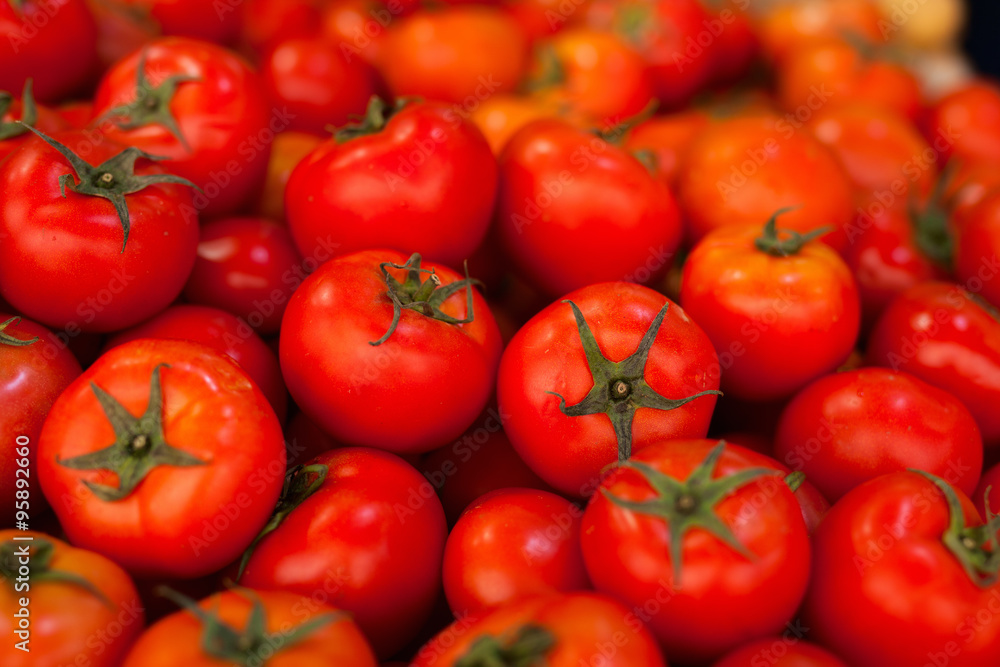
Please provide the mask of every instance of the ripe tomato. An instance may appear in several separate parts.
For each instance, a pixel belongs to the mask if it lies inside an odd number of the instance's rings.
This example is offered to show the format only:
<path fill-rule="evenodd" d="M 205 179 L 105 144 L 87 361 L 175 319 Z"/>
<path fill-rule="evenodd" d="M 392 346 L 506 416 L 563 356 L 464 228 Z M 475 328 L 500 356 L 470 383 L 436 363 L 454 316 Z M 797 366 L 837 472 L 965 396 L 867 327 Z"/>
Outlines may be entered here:
<path fill-rule="evenodd" d="M 460 665 L 543 664 L 547 667 L 575 667 L 594 665 L 605 667 L 667 667 L 650 632 L 633 611 L 607 597 L 592 593 L 576 593 L 531 598 L 510 604 L 480 616 L 471 616 L 458 619 L 421 648 L 410 667 L 456 667 Z"/>
<path fill-rule="evenodd" d="M 759 225 L 735 225 L 718 229 L 693 248 L 684 266 L 680 296 L 681 304 L 712 341 L 721 363 L 723 391 L 743 400 L 764 401 L 788 396 L 812 380 L 835 369 L 849 357 L 857 338 L 860 320 L 860 301 L 854 280 L 844 261 L 828 246 L 775 226 L 779 213 L 774 213 L 761 234 Z"/>
<path fill-rule="evenodd" d="M 191 180 L 203 190 L 194 199 L 195 210 L 214 215 L 232 212 L 242 206 L 263 184 L 274 133 L 289 127 L 290 114 L 278 109 L 269 114 L 263 91 L 256 75 L 241 57 L 214 44 L 180 37 L 164 37 L 151 42 L 114 65 L 105 74 L 94 96 L 95 123 L 102 134 L 111 140 L 136 146 L 152 154 L 169 157 L 172 172 Z"/>
<path fill-rule="evenodd" d="M 244 557 L 240 584 L 254 588 L 295 592 L 331 603 L 351 613 L 381 659 L 392 655 L 414 637 L 433 606 L 440 585 L 442 556 L 447 532 L 444 513 L 429 483 L 413 468 L 392 454 L 365 448 L 341 448 L 324 453 L 299 470 L 292 470 L 274 517 Z"/>
<path fill-rule="evenodd" d="M 834 502 L 856 486 L 879 475 L 915 468 L 943 477 L 967 494 L 973 493 L 981 473 L 983 457 L 982 439 L 972 414 L 957 398 L 908 374 L 880 368 L 865 368 L 830 375 L 813 382 L 795 396 L 783 412 L 775 441 L 775 456 L 794 470 L 801 470 L 826 498 Z"/>
<path fill-rule="evenodd" d="M 166 173 L 160 166 L 150 163 L 142 153 L 109 140 L 94 144 L 84 131 L 59 132 L 52 138 L 32 137 L 0 164 L 0 192 L 6 193 L 0 211 L 0 294 L 20 312 L 47 325 L 66 329 L 71 337 L 82 331 L 112 331 L 133 325 L 162 310 L 178 296 L 194 262 L 197 243 L 197 216 L 187 217 L 183 208 L 192 206 L 190 183 Z"/>
<path fill-rule="evenodd" d="M 30 130 L 17 122 L 22 122 L 46 133 L 53 133 L 68 129 L 69 125 L 58 112 L 36 103 L 33 96 L 31 78 L 25 83 L 21 97 L 15 98 L 16 91 L 9 92 L 0 90 L 0 161 L 32 136 Z"/>
<path fill-rule="evenodd" d="M 974 300 L 971 294 L 957 285 L 941 282 L 926 282 L 906 290 L 887 307 L 873 329 L 868 346 L 868 359 L 873 364 L 904 371 L 952 394 L 964 403 L 976 419 L 985 445 L 990 448 L 1000 445 L 1000 415 L 995 408 L 1000 400 L 1000 322 L 995 315 Z"/>
<path fill-rule="evenodd" d="M 944 193 L 943 198 L 956 221 L 960 223 L 964 215 L 996 190 L 1000 190 L 1000 173 L 991 162 L 976 162 L 952 163 L 950 178 L 944 179 Z"/>
<path fill-rule="evenodd" d="M 280 425 L 266 399 L 237 364 L 214 350 L 188 341 L 143 340 L 126 343 L 107 352 L 64 391 L 50 411 L 38 444 L 38 473 L 42 488 L 72 543 L 109 557 L 138 575 L 189 578 L 213 572 L 235 559 L 263 526 L 280 493 L 286 458 Z"/>
<path fill-rule="evenodd" d="M 962 163 L 979 162 L 997 163 L 1000 159 L 1000 90 L 995 83 L 982 79 L 973 81 L 937 101 L 928 111 L 925 126 L 925 134 L 939 149 L 939 164 L 943 165 L 953 157 Z"/>
<path fill-rule="evenodd" d="M 184 609 L 158 621 L 141 635 L 126 658 L 123 667 L 214 667 L 221 664 L 244 665 L 266 665 L 270 667 L 318 667 L 330 665 L 341 667 L 377 667 L 377 661 L 358 627 L 348 614 L 318 600 L 288 592 L 238 589 L 213 594 L 197 604 L 172 592 L 166 594 L 184 605 Z"/>
<path fill-rule="evenodd" d="M 779 632 L 792 617 L 804 595 L 809 578 L 810 542 L 798 502 L 783 478 L 786 471 L 773 459 L 737 446 L 709 440 L 664 440 L 641 450 L 604 480 L 586 508 L 581 529 L 581 543 L 587 570 L 596 589 L 634 607 L 656 635 L 666 656 L 685 664 L 707 662 L 748 641 Z M 718 622 L 720 610 L 724 610 L 725 623 Z"/>
<path fill-rule="evenodd" d="M 970 499 L 940 479 L 921 472 L 897 472 L 873 479 L 851 491 L 832 508 L 814 535 L 813 575 L 804 608 L 804 625 L 812 629 L 813 639 L 839 653 L 852 666 L 947 664 L 956 667 L 976 667 L 1000 663 L 1000 616 L 992 612 L 1000 595 L 1000 584 L 996 583 L 998 560 L 988 556 L 997 530 L 996 521 L 985 531 Z M 924 604 L 933 604 L 934 614 L 926 614 Z"/>
<path fill-rule="evenodd" d="M 484 101 L 469 112 L 468 118 L 479 127 L 489 143 L 495 155 L 499 157 L 510 138 L 519 130 L 532 121 L 558 116 L 561 110 L 551 101 L 536 97 L 502 94 L 497 94 Z"/>
<path fill-rule="evenodd" d="M 683 309 L 651 289 L 626 283 L 602 283 L 578 290 L 540 312 L 517 333 L 504 352 L 496 389 L 505 431 L 521 457 L 544 480 L 566 496 L 587 497 L 597 489 L 603 468 L 663 439 L 705 436 L 718 393 L 718 360 L 707 337 Z"/>
<path fill-rule="evenodd" d="M 142 16 L 146 16 L 158 25 L 162 34 L 188 37 L 223 44 L 230 44 L 236 41 L 240 31 L 242 14 L 237 4 L 230 2 L 209 3 L 202 0 L 116 0 L 124 7 Z"/>
<path fill-rule="evenodd" d="M 971 497 L 981 517 L 989 516 L 986 506 L 987 494 L 988 493 L 990 512 L 995 515 L 1000 511 L 1000 462 L 989 468 L 983 475 L 975 491 Z"/>
<path fill-rule="evenodd" d="M 0 661 L 6 667 L 54 667 L 58 665 L 85 664 L 94 667 L 118 667 L 133 641 L 141 633 L 144 622 L 144 611 L 134 584 L 123 569 L 103 556 L 87 550 L 74 548 L 62 541 L 38 532 L 6 530 L 0 532 L 0 627 L 6 639 L 0 650 Z"/>
<path fill-rule="evenodd" d="M 396 251 L 370 250 L 336 258 L 322 265 L 294 294 L 285 313 L 279 344 L 282 370 L 293 397 L 304 412 L 334 438 L 348 444 L 372 446 L 400 453 L 423 453 L 459 437 L 482 411 L 492 392 L 501 350 L 500 334 L 483 297 L 453 270 L 435 263 L 422 264 L 418 253 L 408 259 Z"/>
<path fill-rule="evenodd" d="M 506 605 L 524 598 L 561 592 L 566 593 L 590 588 L 580 549 L 580 521 L 584 510 L 578 505 L 548 491 L 508 488 L 491 492 L 478 499 L 465 510 L 449 535 L 444 551 L 443 584 L 450 608 L 457 618 Z"/>
<path fill-rule="evenodd" d="M 289 131 L 277 133 L 273 143 L 264 184 L 254 210 L 263 217 L 277 221 L 285 221 L 285 188 L 293 170 L 303 158 L 322 143 L 323 139 L 312 134 Z"/>
<path fill-rule="evenodd" d="M 710 0 L 704 3 L 709 15 L 709 21 L 703 25 L 715 40 L 713 51 L 714 58 L 712 82 L 725 84 L 736 83 L 748 73 L 756 58 L 760 49 L 760 41 L 751 14 L 748 10 L 750 6 L 748 0 Z M 696 36 L 707 39 L 700 34 Z"/>
<path fill-rule="evenodd" d="M 666 273 L 681 238 L 680 216 L 672 195 L 662 181 L 656 179 L 639 160 L 606 140 L 558 119 L 532 122 L 513 136 L 500 158 L 500 188 L 496 221 L 506 249 L 530 282 L 554 297 L 601 281 L 620 280 L 647 284 Z"/>
<path fill-rule="evenodd" d="M 849 667 L 832 653 L 815 645 L 801 641 L 798 637 L 791 637 L 786 634 L 783 638 L 775 639 L 763 639 L 751 642 L 731 652 L 713 664 L 712 667 L 803 667 Z"/>
<path fill-rule="evenodd" d="M 689 147 L 678 184 L 678 197 L 685 219 L 687 232 L 691 240 L 698 241 L 714 228 L 741 223 L 761 225 L 779 207 L 799 207 L 782 218 L 782 225 L 789 230 L 805 232 L 831 225 L 835 231 L 823 239 L 838 250 L 846 245 L 841 228 L 850 222 L 852 215 L 852 194 L 849 180 L 838 162 L 828 149 L 806 132 L 798 131 L 789 120 L 775 116 L 756 114 L 718 121 L 702 132 Z"/>
<path fill-rule="evenodd" d="M 810 0 L 805 2 L 782 3 L 768 9 L 760 19 L 758 28 L 764 51 L 769 59 L 780 64 L 798 47 L 832 38 L 839 38 L 846 34 L 852 34 L 868 42 L 877 43 L 885 39 L 881 27 L 883 18 L 871 0 Z"/>
<path fill-rule="evenodd" d="M 584 0 L 568 5 L 561 0 L 504 0 L 501 4 L 504 10 L 510 14 L 518 23 L 532 42 L 562 29 L 580 5 L 584 5 L 590 0 Z"/>
<path fill-rule="evenodd" d="M 623 141 L 623 147 L 635 154 L 641 151 L 647 151 L 653 154 L 656 171 L 671 188 L 675 187 L 689 148 L 701 131 L 708 127 L 711 121 L 709 115 L 701 110 L 690 110 L 651 118 L 631 128 Z"/>
<path fill-rule="evenodd" d="M 1000 189 L 983 198 L 985 199 L 962 214 L 960 221 L 956 226 L 954 264 L 956 277 L 971 290 L 979 294 L 995 307 L 1000 307 L 1000 280 L 996 280 L 1000 275 L 1000 211 Z"/>
<path fill-rule="evenodd" d="M 331 235 L 341 254 L 381 247 L 420 252 L 434 260 L 459 264 L 471 254 L 484 238 L 492 214 L 497 185 L 497 166 L 488 143 L 476 127 L 442 104 L 410 102 L 389 109 L 377 98 L 372 99 L 363 123 L 347 126 L 313 151 L 293 170 L 285 192 L 287 220 L 300 252 L 305 256 L 313 255 L 321 240 Z"/>
<path fill-rule="evenodd" d="M 0 502 L 6 510 L 1 524 L 10 526 L 14 519 L 27 521 L 21 513 L 36 517 L 47 505 L 37 483 L 36 451 L 42 425 L 53 404 L 65 388 L 81 374 L 81 367 L 71 351 L 44 326 L 0 312 L 0 402 L 4 407 L 0 420 Z"/>
<path fill-rule="evenodd" d="M 264 53 L 274 45 L 286 39 L 305 38 L 317 36 L 322 19 L 321 3 L 310 0 L 242 0 L 242 40 L 255 52 Z"/>

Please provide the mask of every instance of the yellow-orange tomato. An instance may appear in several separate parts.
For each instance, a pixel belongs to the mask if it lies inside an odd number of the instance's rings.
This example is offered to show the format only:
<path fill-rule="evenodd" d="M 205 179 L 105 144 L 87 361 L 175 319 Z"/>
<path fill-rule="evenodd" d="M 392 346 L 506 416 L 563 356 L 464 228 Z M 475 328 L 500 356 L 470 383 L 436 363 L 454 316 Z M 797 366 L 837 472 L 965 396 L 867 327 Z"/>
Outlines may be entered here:
<path fill-rule="evenodd" d="M 267 170 L 266 180 L 256 207 L 256 212 L 261 216 L 280 222 L 285 219 L 284 202 L 284 191 L 291 172 L 300 161 L 318 145 L 322 142 L 323 138 L 311 134 L 291 131 L 276 134 Z"/>
<path fill-rule="evenodd" d="M 470 112 L 469 117 L 481 129 L 495 155 L 499 155 L 506 143 L 519 129 L 532 121 L 561 115 L 558 105 L 539 98 L 507 94 L 492 96 Z"/>
<path fill-rule="evenodd" d="M 768 11 L 759 22 L 758 30 L 764 52 L 772 61 L 779 62 L 784 60 L 797 48 L 819 40 L 837 37 L 850 33 L 875 43 L 884 39 L 881 26 L 882 16 L 870 0 L 807 0 L 802 2 L 786 3 Z"/>
<path fill-rule="evenodd" d="M 884 37 L 918 49 L 935 50 L 945 48 L 955 43 L 960 35 L 966 19 L 966 3 L 962 0 L 884 0 L 876 0 L 876 4 L 883 14 L 881 25 Z"/>

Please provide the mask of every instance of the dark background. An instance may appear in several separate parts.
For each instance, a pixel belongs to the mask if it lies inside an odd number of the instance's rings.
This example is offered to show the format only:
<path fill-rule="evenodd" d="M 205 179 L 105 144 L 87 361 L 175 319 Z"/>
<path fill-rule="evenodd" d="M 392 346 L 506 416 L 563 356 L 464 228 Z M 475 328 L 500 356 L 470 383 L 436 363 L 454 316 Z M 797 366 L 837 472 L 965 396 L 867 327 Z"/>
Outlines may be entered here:
<path fill-rule="evenodd" d="M 965 47 L 980 72 L 1000 79 L 1000 0 L 966 0 L 969 8 L 969 17 L 965 40 Z"/>

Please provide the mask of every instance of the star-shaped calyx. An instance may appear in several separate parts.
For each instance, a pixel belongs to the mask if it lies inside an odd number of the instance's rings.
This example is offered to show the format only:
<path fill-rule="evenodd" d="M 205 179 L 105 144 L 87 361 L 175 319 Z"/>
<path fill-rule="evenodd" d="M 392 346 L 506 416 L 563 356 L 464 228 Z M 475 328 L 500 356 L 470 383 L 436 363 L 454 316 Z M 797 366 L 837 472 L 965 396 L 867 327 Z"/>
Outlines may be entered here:
<path fill-rule="evenodd" d="M 644 335 L 634 353 L 621 362 L 612 362 L 604 356 L 590 328 L 578 306 L 570 300 L 564 300 L 572 308 L 594 385 L 585 398 L 575 405 L 567 406 L 565 398 L 556 392 L 546 392 L 559 398 L 561 412 L 568 416 L 580 416 L 603 413 L 611 420 L 617 440 L 619 462 L 630 458 L 632 446 L 632 424 L 635 413 L 640 408 L 672 410 L 700 397 L 708 395 L 722 395 L 719 390 L 706 390 L 681 399 L 669 399 L 658 393 L 644 379 L 645 368 L 649 354 L 671 302 L 665 303 Z"/>
<path fill-rule="evenodd" d="M 455 667 L 532 667 L 542 664 L 545 657 L 556 645 L 555 637 L 546 629 L 537 625 L 526 624 L 513 631 L 506 637 L 498 637 L 491 635 L 484 635 L 476 639 L 464 655 L 455 662 Z"/>
<path fill-rule="evenodd" d="M 28 132 L 26 125 L 34 125 L 37 120 L 37 109 L 32 92 L 32 79 L 28 78 L 25 82 L 21 98 L 22 108 L 20 122 L 9 121 L 0 123 L 0 140 L 5 140 L 20 136 Z M 6 91 L 0 91 L 0 120 L 9 111 L 14 99 L 12 94 Z"/>
<path fill-rule="evenodd" d="M 160 376 L 161 368 L 170 366 L 159 363 L 152 372 L 149 402 L 143 416 L 135 417 L 113 397 L 95 383 L 89 383 L 92 390 L 114 430 L 116 441 L 104 449 L 67 459 L 57 461 L 61 466 L 77 470 L 110 470 L 118 476 L 118 487 L 83 480 L 84 484 L 98 497 L 106 501 L 116 501 L 126 498 L 147 475 L 158 466 L 192 466 L 203 465 L 207 462 L 168 444 L 164 436 L 162 419 L 163 403 Z"/>
<path fill-rule="evenodd" d="M 619 467 L 633 470 L 640 474 L 656 493 L 654 499 L 635 501 L 619 497 L 602 488 L 601 492 L 612 503 L 627 510 L 660 518 L 666 522 L 669 533 L 669 546 L 674 586 L 680 586 L 684 536 L 692 529 L 699 528 L 707 531 L 748 559 L 754 558 L 753 554 L 738 541 L 730 529 L 715 513 L 716 505 L 741 487 L 765 475 L 781 475 L 780 471 L 768 468 L 748 468 L 717 479 L 711 478 L 717 463 L 725 448 L 725 443 L 720 441 L 684 481 L 680 481 L 643 462 L 633 460 L 622 463 Z"/>
<path fill-rule="evenodd" d="M 0 345 L 6 345 L 16 347 L 21 347 L 30 345 L 40 340 L 37 336 L 30 339 L 21 339 L 13 336 L 5 330 L 9 327 L 16 326 L 22 319 L 17 316 L 13 316 L 0 324 Z"/>
<path fill-rule="evenodd" d="M 110 609 L 114 610 L 114 604 L 90 581 L 76 573 L 51 568 L 51 561 L 55 551 L 54 543 L 35 534 L 29 542 L 20 543 L 27 544 L 30 556 L 31 585 L 49 583 L 75 586 L 85 590 L 99 600 Z M 11 540 L 0 545 L 0 579 L 6 580 L 13 592 L 15 581 L 21 572 L 23 554 L 18 553 L 19 544 Z"/>

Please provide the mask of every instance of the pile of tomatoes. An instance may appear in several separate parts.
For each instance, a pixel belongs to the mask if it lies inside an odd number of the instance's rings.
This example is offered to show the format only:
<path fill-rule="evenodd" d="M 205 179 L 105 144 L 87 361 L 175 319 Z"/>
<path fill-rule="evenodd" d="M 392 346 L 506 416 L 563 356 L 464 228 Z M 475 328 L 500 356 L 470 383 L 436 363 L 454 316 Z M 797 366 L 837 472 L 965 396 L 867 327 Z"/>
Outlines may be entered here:
<path fill-rule="evenodd" d="M 1000 664 L 1000 242 L 1000 85 L 974 73 L 956 46 L 965 8 L 955 0 L 0 0 L 0 648 L 3 667 L 293 666 L 410 667 L 995 667 Z"/>

